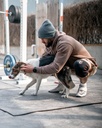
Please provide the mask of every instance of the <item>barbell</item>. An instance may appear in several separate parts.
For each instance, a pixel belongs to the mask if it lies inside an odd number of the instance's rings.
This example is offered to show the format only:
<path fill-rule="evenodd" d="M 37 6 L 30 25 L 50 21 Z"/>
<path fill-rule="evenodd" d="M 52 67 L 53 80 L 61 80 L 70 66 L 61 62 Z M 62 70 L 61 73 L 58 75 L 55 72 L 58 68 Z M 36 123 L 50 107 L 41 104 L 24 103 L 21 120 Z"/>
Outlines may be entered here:
<path fill-rule="evenodd" d="M 4 68 L 5 75 L 6 74 L 8 77 L 10 73 L 11 73 L 12 69 L 15 65 L 16 63 L 16 59 L 13 55 L 9 54 L 7 54 L 4 58 L 3 63 L 4 64 L 0 66 Z"/>
<path fill-rule="evenodd" d="M 6 14 L 8 16 L 9 22 L 14 23 L 18 23 L 19 24 L 20 23 L 20 19 L 21 11 L 20 7 L 18 6 L 11 5 L 8 10 L 8 11 L 5 12 L 1 11 L 0 12 L 2 14 Z"/>

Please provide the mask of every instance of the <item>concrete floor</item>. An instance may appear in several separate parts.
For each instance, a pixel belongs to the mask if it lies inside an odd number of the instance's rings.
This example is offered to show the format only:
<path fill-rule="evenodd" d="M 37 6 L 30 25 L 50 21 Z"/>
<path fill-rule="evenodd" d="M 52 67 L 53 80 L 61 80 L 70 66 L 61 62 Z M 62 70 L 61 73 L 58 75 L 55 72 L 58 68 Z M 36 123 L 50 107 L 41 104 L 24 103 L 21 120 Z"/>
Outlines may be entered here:
<path fill-rule="evenodd" d="M 19 93 L 25 86 L 29 81 L 29 79 L 26 80 L 26 83 L 23 81 L 18 84 L 17 85 L 17 80 L 11 80 L 7 79 L 3 76 L 5 76 L 3 69 L 0 69 L 0 77 L 6 79 L 1 79 L 0 82 L 0 128 L 52 128 L 81 128 L 102 128 L 102 74 L 95 73 L 97 74 L 89 78 L 88 85 L 88 93 L 86 97 L 80 98 L 76 97 L 75 95 L 77 91 L 79 83 L 79 82 L 77 78 L 78 77 L 72 76 L 73 80 L 76 85 L 75 88 L 70 91 L 70 94 L 68 100 L 67 98 L 63 98 L 62 99 L 61 94 L 56 93 L 56 94 L 49 93 L 48 91 L 56 86 L 58 86 L 54 83 L 57 79 L 52 76 L 48 77 L 47 79 L 42 81 L 38 96 L 34 96 L 31 94 L 33 94 L 35 90 L 35 86 L 31 87 L 25 94 L 24 96 L 19 95 Z M 19 51 L 14 49 L 14 53 L 19 56 Z M 2 62 L 2 56 L 0 56 L 0 65 Z M 28 58 L 30 58 L 30 54 L 29 52 Z"/>

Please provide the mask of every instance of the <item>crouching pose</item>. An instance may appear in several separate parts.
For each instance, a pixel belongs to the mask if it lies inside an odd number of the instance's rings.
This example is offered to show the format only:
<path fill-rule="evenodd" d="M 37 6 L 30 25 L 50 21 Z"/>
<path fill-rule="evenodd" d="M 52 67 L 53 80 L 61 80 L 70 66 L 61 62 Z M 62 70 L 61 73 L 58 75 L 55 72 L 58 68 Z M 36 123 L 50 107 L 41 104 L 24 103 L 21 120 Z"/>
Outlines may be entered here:
<path fill-rule="evenodd" d="M 72 72 L 74 72 L 79 79 L 80 81 L 78 90 L 76 94 L 76 96 L 81 97 L 86 96 L 87 92 L 87 81 L 89 77 L 90 76 L 95 74 L 97 70 L 97 64 L 94 57 L 93 58 L 90 54 L 82 44 L 72 37 L 68 35 L 67 35 L 63 32 L 61 32 L 57 31 L 51 22 L 47 19 L 42 24 L 38 32 L 38 35 L 42 42 L 46 47 L 45 53 L 43 54 L 41 59 L 40 60 L 40 67 L 35 67 L 31 65 L 23 65 L 21 69 L 21 70 L 26 72 L 27 73 L 32 73 L 49 74 L 56 74 L 57 78 L 59 79 L 61 83 L 60 85 L 64 84 L 66 87 L 70 88 L 70 89 L 74 87 L 74 84 L 71 78 L 71 73 Z M 54 89 L 49 91 L 52 92 L 52 93 L 60 91 L 61 88 L 62 90 L 62 86 L 59 86 Z M 51 62 L 47 64 L 47 61 L 49 61 L 49 58 L 44 60 L 47 56 L 54 56 Z M 69 70 L 71 70 L 72 71 L 70 72 Z"/>

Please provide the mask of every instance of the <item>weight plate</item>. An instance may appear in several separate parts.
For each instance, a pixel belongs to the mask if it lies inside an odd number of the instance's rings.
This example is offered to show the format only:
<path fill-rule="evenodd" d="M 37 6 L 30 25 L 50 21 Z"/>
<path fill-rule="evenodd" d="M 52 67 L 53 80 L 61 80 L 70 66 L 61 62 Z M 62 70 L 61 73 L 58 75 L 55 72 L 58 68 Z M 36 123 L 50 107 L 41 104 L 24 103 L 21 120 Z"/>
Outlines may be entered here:
<path fill-rule="evenodd" d="M 20 23 L 20 7 L 12 5 L 9 7 L 9 8 L 8 12 L 12 14 L 10 15 L 9 13 L 8 18 L 11 23 Z"/>
<path fill-rule="evenodd" d="M 11 73 L 13 67 L 16 63 L 16 60 L 14 56 L 10 54 L 9 54 L 5 56 L 3 64 L 6 65 L 10 65 L 10 67 L 6 68 L 8 67 L 4 67 L 4 71 L 7 76 Z"/>

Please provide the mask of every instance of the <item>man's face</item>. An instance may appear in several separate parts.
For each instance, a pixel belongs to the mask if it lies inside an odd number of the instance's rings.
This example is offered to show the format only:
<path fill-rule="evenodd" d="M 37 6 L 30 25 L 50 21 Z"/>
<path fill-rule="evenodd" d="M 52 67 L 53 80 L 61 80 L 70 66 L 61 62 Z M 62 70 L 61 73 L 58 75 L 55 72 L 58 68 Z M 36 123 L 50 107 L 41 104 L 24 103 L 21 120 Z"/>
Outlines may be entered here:
<path fill-rule="evenodd" d="M 41 40 L 43 44 L 45 44 L 46 47 L 50 47 L 51 46 L 53 41 L 50 39 L 42 38 Z"/>

